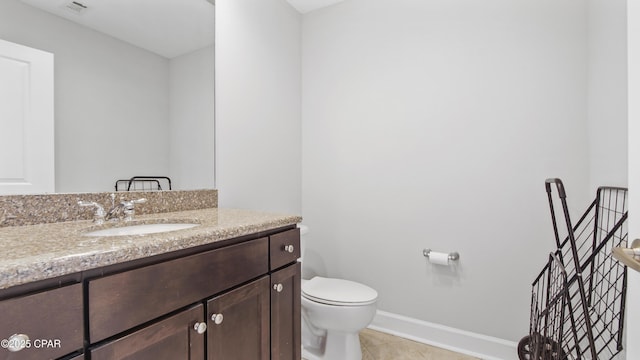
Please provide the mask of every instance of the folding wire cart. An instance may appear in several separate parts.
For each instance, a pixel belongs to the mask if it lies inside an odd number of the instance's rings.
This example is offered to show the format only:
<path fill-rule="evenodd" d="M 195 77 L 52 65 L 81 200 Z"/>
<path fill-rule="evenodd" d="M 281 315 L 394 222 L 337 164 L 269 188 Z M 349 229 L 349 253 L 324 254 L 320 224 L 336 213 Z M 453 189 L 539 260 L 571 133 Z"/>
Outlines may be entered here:
<path fill-rule="evenodd" d="M 597 190 L 596 197 L 575 225 L 571 222 L 563 182 L 559 179 L 547 179 L 545 183 L 557 249 L 553 252 L 532 285 L 531 311 L 529 334 L 518 343 L 519 360 L 553 360 L 576 359 L 605 360 L 615 359 L 623 348 L 623 332 L 627 279 L 626 266 L 614 259 L 611 252 L 614 247 L 627 247 L 627 188 L 601 187 Z M 566 227 L 566 237 L 561 241 L 552 191 L 553 184 L 556 188 Z"/>

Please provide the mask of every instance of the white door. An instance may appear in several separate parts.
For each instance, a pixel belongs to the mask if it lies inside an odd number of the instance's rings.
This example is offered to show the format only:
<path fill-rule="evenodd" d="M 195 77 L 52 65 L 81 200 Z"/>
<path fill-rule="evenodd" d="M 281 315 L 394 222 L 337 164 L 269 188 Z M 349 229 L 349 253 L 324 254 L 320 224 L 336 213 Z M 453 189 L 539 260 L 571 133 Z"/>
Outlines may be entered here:
<path fill-rule="evenodd" d="M 627 38 L 628 50 L 628 102 L 629 106 L 628 119 L 629 123 L 628 140 L 628 155 L 629 167 L 628 171 L 629 201 L 629 241 L 640 237 L 640 3 L 636 0 L 627 0 L 628 28 Z M 629 270 L 627 301 L 627 342 L 627 360 L 640 359 L 640 273 Z"/>
<path fill-rule="evenodd" d="M 54 192 L 54 127 L 53 82 L 53 54 L 6 41 L 0 39 L 0 195 L 5 194 L 47 193 Z"/>

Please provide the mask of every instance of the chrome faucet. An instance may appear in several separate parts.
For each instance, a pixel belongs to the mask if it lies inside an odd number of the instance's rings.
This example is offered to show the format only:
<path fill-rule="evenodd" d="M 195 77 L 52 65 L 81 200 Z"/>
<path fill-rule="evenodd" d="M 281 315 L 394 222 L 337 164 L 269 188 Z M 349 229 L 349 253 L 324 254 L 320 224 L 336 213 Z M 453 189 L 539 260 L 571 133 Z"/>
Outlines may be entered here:
<path fill-rule="evenodd" d="M 99 204 L 95 202 L 81 201 L 76 202 L 79 206 L 88 207 L 90 206 L 95 208 L 94 218 L 93 222 L 99 225 L 104 223 L 106 214 L 104 208 Z"/>
<path fill-rule="evenodd" d="M 5 209 L 0 215 L 0 225 L 2 225 L 10 220 L 17 219 L 17 216 L 9 214 Z"/>
<path fill-rule="evenodd" d="M 121 219 L 126 222 L 132 221 L 135 214 L 135 204 L 144 203 L 147 201 L 145 198 L 134 200 L 125 200 L 121 197 L 121 201 L 119 204 L 115 204 L 115 194 L 111 194 L 112 208 L 106 213 L 105 220 L 117 221 Z"/>
<path fill-rule="evenodd" d="M 135 214 L 135 204 L 144 203 L 148 200 L 144 198 L 128 201 L 121 198 L 121 203 L 115 204 L 115 194 L 110 194 L 111 200 L 111 207 L 109 211 L 105 211 L 101 205 L 96 202 L 88 201 L 78 201 L 77 204 L 84 207 L 95 207 L 94 219 L 93 222 L 99 225 L 104 223 L 106 221 L 118 221 L 122 219 L 124 222 L 132 221 Z"/>

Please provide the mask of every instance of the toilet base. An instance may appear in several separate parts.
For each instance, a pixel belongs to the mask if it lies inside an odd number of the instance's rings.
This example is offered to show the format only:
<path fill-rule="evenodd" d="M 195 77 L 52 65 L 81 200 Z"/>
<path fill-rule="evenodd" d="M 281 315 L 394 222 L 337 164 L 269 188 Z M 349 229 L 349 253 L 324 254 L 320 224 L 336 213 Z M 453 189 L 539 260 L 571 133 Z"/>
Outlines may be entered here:
<path fill-rule="evenodd" d="M 326 282 L 332 283 L 347 294 L 358 288 L 368 295 L 356 302 L 335 301 L 331 296 L 328 300 L 337 302 L 328 304 L 321 301 L 315 301 L 302 294 L 301 301 L 303 357 L 309 360 L 362 360 L 362 351 L 360 345 L 359 332 L 370 324 L 376 313 L 377 292 L 360 284 L 337 279 L 323 278 L 315 282 L 327 286 Z M 305 291 L 305 284 L 303 279 L 303 292 Z"/>
<path fill-rule="evenodd" d="M 328 331 L 327 334 L 323 353 L 321 353 L 321 349 L 303 347 L 302 356 L 304 359 L 311 360 L 362 360 L 362 355 L 360 341 L 358 332 L 354 333 L 348 333 L 336 331 Z"/>

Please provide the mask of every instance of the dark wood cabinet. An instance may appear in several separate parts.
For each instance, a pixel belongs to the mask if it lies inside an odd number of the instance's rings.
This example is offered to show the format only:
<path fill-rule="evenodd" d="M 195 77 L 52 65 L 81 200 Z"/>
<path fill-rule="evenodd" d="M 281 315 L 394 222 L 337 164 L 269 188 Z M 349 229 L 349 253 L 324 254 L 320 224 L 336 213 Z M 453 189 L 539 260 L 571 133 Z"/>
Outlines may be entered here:
<path fill-rule="evenodd" d="M 58 358 L 83 348 L 83 300 L 81 284 L 74 284 L 0 302 L 0 338 L 7 342 L 0 349 L 0 359 L 10 360 L 15 359 L 25 360 L 36 359 L 51 359 Z M 22 350 L 12 352 L 7 349 L 7 345 L 15 348 L 22 345 Z"/>
<path fill-rule="evenodd" d="M 270 258 L 270 270 L 274 270 L 292 263 L 296 261 L 300 256 L 300 230 L 297 228 L 269 236 Z"/>
<path fill-rule="evenodd" d="M 297 262 L 291 265 L 273 273 L 271 277 L 272 288 L 271 295 L 271 358 L 281 360 L 297 360 L 301 359 L 301 316 L 300 305 L 301 299 L 301 264 Z"/>
<path fill-rule="evenodd" d="M 263 360 L 301 359 L 300 322 L 300 265 L 296 260 L 299 256 L 299 230 L 292 226 L 198 248 L 184 253 L 168 254 L 160 258 L 144 259 L 79 273 L 77 284 L 46 289 L 34 294 L 30 285 L 28 294 L 0 301 L 0 338 L 7 338 L 14 334 L 33 334 L 33 339 L 60 339 L 62 346 L 45 353 L 28 348 L 14 354 L 0 348 L 0 359 L 84 359 L 99 360 L 137 360 L 156 359 L 223 360 L 240 359 Z"/>
<path fill-rule="evenodd" d="M 225 247 L 108 276 L 89 281 L 88 287 L 90 341 L 94 343 L 175 310 L 206 298 L 264 274 L 268 273 L 268 238 L 265 237 Z"/>
<path fill-rule="evenodd" d="M 91 354 L 91 360 L 147 360 L 166 359 L 179 360 L 204 359 L 205 346 L 204 348 L 206 326 L 204 320 L 203 305 L 199 304 L 163 320 L 157 322 L 142 329 L 92 349 Z"/>
<path fill-rule="evenodd" d="M 64 360 L 85 360 L 85 355 L 83 354 L 79 354 L 81 355 L 77 355 L 69 357 L 64 358 Z"/>
<path fill-rule="evenodd" d="M 228 359 L 240 359 L 269 360 L 270 352 L 269 336 L 270 326 L 270 306 L 269 289 L 270 281 L 269 276 L 265 276 L 260 279 L 207 301 L 207 316 L 208 320 L 207 341 L 207 360 Z"/>

